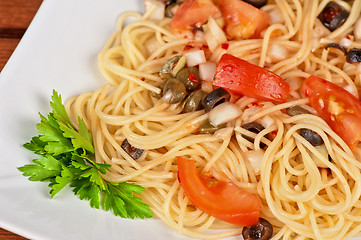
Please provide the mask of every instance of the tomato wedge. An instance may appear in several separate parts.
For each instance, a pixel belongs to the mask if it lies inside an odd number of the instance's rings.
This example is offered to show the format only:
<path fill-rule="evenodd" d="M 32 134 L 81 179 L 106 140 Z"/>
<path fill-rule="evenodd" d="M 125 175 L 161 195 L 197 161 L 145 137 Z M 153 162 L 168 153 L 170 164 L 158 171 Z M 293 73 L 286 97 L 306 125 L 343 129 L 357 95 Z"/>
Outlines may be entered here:
<path fill-rule="evenodd" d="M 262 31 L 266 29 L 269 25 L 270 19 L 270 15 L 247 3 L 243 1 L 239 0 L 221 0 L 221 10 L 226 23 L 226 31 L 228 36 L 232 38 L 238 39 L 259 38 Z"/>
<path fill-rule="evenodd" d="M 318 115 L 327 122 L 334 132 L 338 134 L 353 151 L 354 149 L 361 140 L 361 104 L 360 100 L 343 88 L 317 76 L 312 75 L 306 79 L 302 87 L 302 91 L 309 100 L 312 107 L 316 110 Z"/>
<path fill-rule="evenodd" d="M 180 182 L 189 200 L 196 206 L 203 211 L 217 218 L 235 225 L 244 226 L 249 226 L 257 224 L 258 222 L 261 206 L 261 202 L 260 198 L 250 193 L 243 190 L 233 183 L 231 182 L 218 181 L 210 176 L 199 174 L 193 160 L 189 160 L 181 157 L 177 157 L 178 173 Z"/>
<path fill-rule="evenodd" d="M 181 32 L 185 30 L 190 30 L 197 25 L 199 27 L 207 21 L 210 16 L 214 16 L 220 13 L 219 8 L 213 4 L 212 0 L 187 0 L 180 5 L 172 19 L 170 25 L 172 29 L 176 32 Z"/>
<path fill-rule="evenodd" d="M 266 69 L 253 64 L 229 54 L 223 54 L 217 66 L 215 78 L 213 82 L 213 86 L 224 88 L 234 93 L 256 98 L 262 100 L 266 100 L 276 102 L 285 102 L 289 95 L 289 84 L 276 74 Z"/>

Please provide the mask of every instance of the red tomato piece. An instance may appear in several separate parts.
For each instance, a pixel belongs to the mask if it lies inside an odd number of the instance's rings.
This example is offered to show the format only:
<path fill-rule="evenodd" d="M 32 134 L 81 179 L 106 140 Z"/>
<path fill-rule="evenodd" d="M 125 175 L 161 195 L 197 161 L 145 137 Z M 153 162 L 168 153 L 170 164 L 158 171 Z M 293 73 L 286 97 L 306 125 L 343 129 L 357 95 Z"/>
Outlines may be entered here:
<path fill-rule="evenodd" d="M 289 95 L 289 84 L 276 74 L 266 69 L 250 63 L 234 56 L 227 54 L 223 54 L 217 66 L 216 74 L 213 83 L 214 86 L 224 88 L 234 93 L 256 98 L 262 100 L 266 100 L 276 102 L 285 102 Z"/>
<path fill-rule="evenodd" d="M 180 182 L 189 200 L 196 206 L 203 211 L 217 218 L 235 225 L 244 226 L 249 226 L 257 224 L 258 222 L 261 206 L 261 202 L 260 198 L 240 188 L 232 182 L 219 181 L 208 175 L 200 175 L 198 172 L 193 160 L 185 159 L 181 157 L 177 157 L 178 175 Z"/>
<path fill-rule="evenodd" d="M 226 23 L 226 31 L 228 36 L 232 38 L 238 39 L 259 38 L 262 31 L 266 29 L 269 25 L 270 19 L 270 15 L 247 3 L 243 1 L 239 0 L 221 0 L 221 11 Z"/>
<path fill-rule="evenodd" d="M 311 76 L 307 78 L 303 84 L 302 91 L 309 100 L 312 107 L 316 110 L 318 115 L 327 122 L 334 132 L 338 134 L 353 151 L 354 149 L 361 140 L 361 104 L 360 100 L 343 88 L 326 80 L 316 76 L 311 75 Z"/>
<path fill-rule="evenodd" d="M 207 22 L 209 17 L 214 16 L 220 13 L 219 7 L 215 6 L 211 0 L 187 0 L 180 5 L 172 19 L 170 25 L 173 30 L 177 32 L 181 32 L 184 30 L 190 30 L 195 26 L 199 27 L 206 22 Z"/>

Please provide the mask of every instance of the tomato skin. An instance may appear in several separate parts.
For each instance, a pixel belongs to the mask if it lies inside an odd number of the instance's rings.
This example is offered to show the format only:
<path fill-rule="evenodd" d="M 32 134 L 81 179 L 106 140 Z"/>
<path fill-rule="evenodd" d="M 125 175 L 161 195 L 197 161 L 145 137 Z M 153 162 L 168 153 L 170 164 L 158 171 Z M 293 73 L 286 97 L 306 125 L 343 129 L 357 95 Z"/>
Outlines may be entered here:
<path fill-rule="evenodd" d="M 261 200 L 256 196 L 243 190 L 233 183 L 229 182 L 219 181 L 209 176 L 199 174 L 193 160 L 189 160 L 181 157 L 177 157 L 178 173 L 179 180 L 185 192 L 190 201 L 201 210 L 217 218 L 232 224 L 243 226 L 249 226 L 257 224 L 258 222 L 261 206 Z"/>
<path fill-rule="evenodd" d="M 285 102 L 289 95 L 289 84 L 276 74 L 266 69 L 253 64 L 229 54 L 223 54 L 217 66 L 216 74 L 213 83 L 214 86 L 224 88 L 234 93 L 256 98 L 262 100 L 277 102 Z"/>
<path fill-rule="evenodd" d="M 302 91 L 309 100 L 312 107 L 316 110 L 318 115 L 327 122 L 334 132 L 338 134 L 353 151 L 354 149 L 361 139 L 361 104 L 360 100 L 346 90 L 339 86 L 317 76 L 312 75 L 303 82 Z M 337 112 L 332 111 L 332 105 L 330 106 L 331 101 L 337 104 Z"/>
<path fill-rule="evenodd" d="M 209 17 L 217 15 L 220 11 L 218 7 L 214 5 L 211 0 L 187 0 L 180 5 L 172 19 L 170 25 L 172 29 L 176 32 L 181 32 L 185 30 L 192 30 L 193 27 L 198 24 L 203 24 L 208 21 Z"/>
<path fill-rule="evenodd" d="M 238 39 L 259 38 L 262 31 L 266 29 L 269 25 L 270 19 L 270 15 L 247 3 L 243 1 L 239 0 L 221 0 L 221 10 L 226 22 L 226 31 L 228 36 L 232 38 Z"/>

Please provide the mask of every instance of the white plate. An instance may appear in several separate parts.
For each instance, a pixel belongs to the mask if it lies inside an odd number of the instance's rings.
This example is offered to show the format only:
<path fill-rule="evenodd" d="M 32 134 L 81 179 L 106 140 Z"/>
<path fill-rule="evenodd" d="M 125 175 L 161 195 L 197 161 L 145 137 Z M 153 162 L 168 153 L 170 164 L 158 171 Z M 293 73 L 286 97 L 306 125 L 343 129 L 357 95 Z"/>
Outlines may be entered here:
<path fill-rule="evenodd" d="M 117 17 L 121 12 L 129 10 L 143 10 L 143 0 L 48 0 L 44 1 L 31 25 L 0 76 L 0 226 L 28 238 L 35 239 L 65 239 L 69 240 L 94 239 L 188 239 L 171 229 L 159 220 L 154 219 L 140 220 L 134 220 L 122 219 L 102 210 L 92 209 L 87 201 L 80 200 L 68 189 L 64 189 L 54 199 L 50 199 L 47 183 L 31 182 L 18 171 L 17 167 L 27 164 L 36 156 L 23 148 L 22 144 L 29 141 L 31 137 L 37 135 L 35 125 L 39 120 L 38 112 L 46 114 L 50 111 L 49 103 L 52 89 L 56 89 L 65 99 L 75 94 L 95 89 L 106 82 L 97 69 L 96 57 L 115 27 Z"/>
<path fill-rule="evenodd" d="M 120 13 L 129 10 L 143 11 L 143 0 L 45 0 L 39 10 L 31 25 L 0 75 L 0 226 L 30 239 L 58 240 L 125 239 L 129 240 L 142 239 L 155 239 L 159 240 L 178 239 L 189 239 L 179 234 L 157 219 L 137 220 L 131 220 L 115 217 L 112 213 L 90 208 L 89 203 L 78 199 L 69 189 L 64 189 L 54 199 L 50 199 L 47 183 L 29 182 L 16 168 L 29 163 L 31 159 L 35 157 L 32 153 L 23 148 L 22 144 L 30 140 L 31 136 L 38 135 L 35 125 L 39 120 L 38 112 L 46 114 L 50 111 L 49 103 L 52 89 L 56 89 L 64 99 L 76 94 L 95 89 L 106 82 L 97 69 L 96 56 L 103 46 L 115 27 L 116 20 Z"/>

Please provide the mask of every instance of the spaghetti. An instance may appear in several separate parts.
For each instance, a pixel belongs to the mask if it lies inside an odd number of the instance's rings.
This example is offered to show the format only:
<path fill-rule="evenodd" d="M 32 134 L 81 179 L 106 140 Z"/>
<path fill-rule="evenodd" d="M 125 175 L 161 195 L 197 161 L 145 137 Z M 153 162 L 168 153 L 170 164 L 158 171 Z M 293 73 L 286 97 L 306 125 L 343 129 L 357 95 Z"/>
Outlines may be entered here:
<path fill-rule="evenodd" d="M 176 156 L 185 156 L 195 161 L 197 166 L 204 171 L 211 171 L 214 177 L 229 180 L 249 192 L 259 195 L 262 201 L 261 215 L 273 225 L 275 234 L 272 239 L 347 239 L 361 233 L 361 150 L 357 148 L 354 154 L 340 137 L 319 117 L 313 114 L 287 115 L 285 109 L 295 106 L 302 106 L 311 113 L 316 113 L 310 106 L 307 99 L 303 99 L 300 90 L 303 80 L 311 74 L 323 77 L 358 94 L 353 80 L 360 78 L 360 72 L 355 65 L 346 63 L 344 55 L 337 49 L 323 49 L 326 43 L 339 42 L 352 34 L 353 27 L 361 12 L 361 1 L 357 0 L 351 4 L 341 1 L 336 1 L 350 12 L 347 21 L 335 31 L 324 34 L 316 31 L 320 24 L 317 17 L 329 1 L 303 0 L 276 0 L 261 8 L 267 13 L 279 11 L 282 21 L 273 23 L 265 31 L 262 39 L 230 40 L 228 49 L 217 46 L 208 57 L 208 61 L 217 62 L 225 52 L 273 71 L 287 81 L 291 87 L 291 96 L 287 103 L 277 104 L 244 96 L 234 103 L 242 110 L 242 115 L 214 134 L 198 134 L 199 126 L 209 117 L 203 110 L 187 113 L 182 112 L 182 106 L 178 104 L 169 104 L 151 96 L 151 92 L 160 93 L 159 87 L 163 81 L 158 74 L 164 62 L 177 55 L 182 55 L 187 44 L 197 42 L 174 34 L 169 27 L 170 19 L 156 21 L 148 19 L 152 12 L 147 12 L 143 15 L 133 12 L 124 13 L 119 18 L 116 31 L 110 38 L 98 56 L 99 67 L 108 83 L 93 92 L 88 92 L 71 98 L 67 101 L 66 108 L 73 122 L 77 125 L 77 115 L 84 119 L 93 136 L 97 162 L 112 164 L 110 171 L 104 178 L 111 182 L 127 181 L 134 182 L 146 188 L 142 195 L 143 200 L 150 205 L 155 215 L 171 227 L 188 236 L 203 239 L 217 239 L 237 235 L 242 232 L 242 227 L 231 225 L 215 218 L 193 206 L 186 196 L 177 178 Z M 330 159 L 300 135 L 298 130 L 308 128 L 321 136 Z M 131 145 L 144 151 L 141 157 L 135 161 L 120 147 L 125 138 Z M 265 129 L 256 134 L 241 127 L 250 122 L 266 123 Z M 260 167 L 256 168 L 248 158 L 248 152 L 259 152 L 263 155 Z M 272 48 L 279 47 L 286 49 L 286 57 L 272 57 Z M 146 42 L 153 42 L 155 51 L 150 52 Z M 360 47 L 360 42 L 350 41 L 350 47 Z M 246 136 L 254 138 L 254 142 L 249 142 Z M 129 18 L 137 20 L 125 24 Z M 204 46 L 204 42 L 194 44 Z M 260 143 L 266 146 L 262 149 Z"/>

